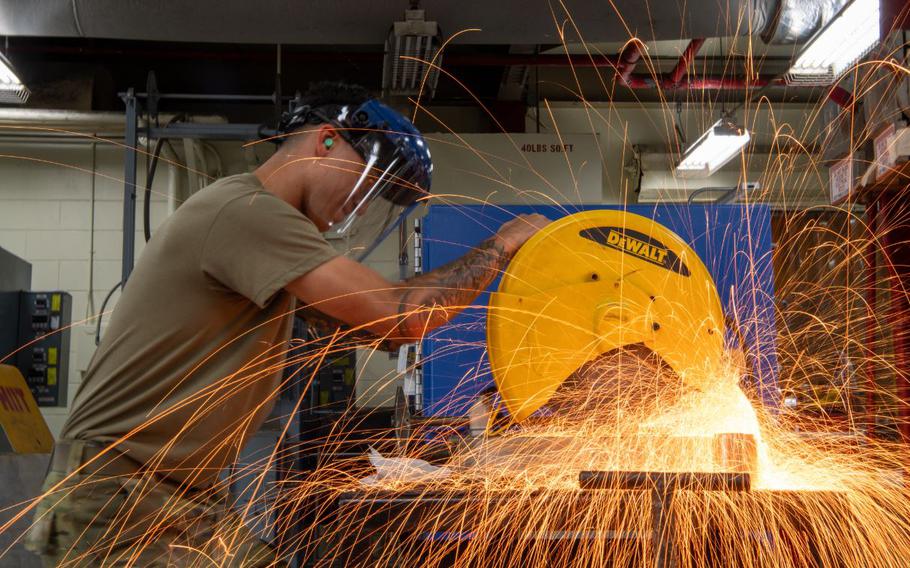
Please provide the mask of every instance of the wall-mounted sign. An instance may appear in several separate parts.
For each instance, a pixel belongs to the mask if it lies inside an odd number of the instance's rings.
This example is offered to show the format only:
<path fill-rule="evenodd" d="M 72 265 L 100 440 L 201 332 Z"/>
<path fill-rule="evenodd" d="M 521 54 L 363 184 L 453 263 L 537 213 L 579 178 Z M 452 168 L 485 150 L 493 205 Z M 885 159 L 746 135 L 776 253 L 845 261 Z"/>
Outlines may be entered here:
<path fill-rule="evenodd" d="M 526 143 L 521 146 L 521 152 L 532 153 L 548 153 L 546 152 L 555 153 L 566 152 L 570 153 L 574 151 L 575 144 L 555 143 L 548 144 L 540 143 Z"/>
<path fill-rule="evenodd" d="M 852 189 L 853 183 L 853 161 L 852 154 L 835 163 L 829 170 L 830 200 L 832 204 L 837 204 L 846 199 Z"/>
<path fill-rule="evenodd" d="M 603 201 L 602 159 L 595 136 L 590 134 L 539 134 L 535 133 L 503 134 L 482 133 L 478 134 L 435 134 L 429 137 L 434 164 L 433 179 L 433 194 L 444 197 L 446 203 L 473 203 L 492 202 L 502 204 L 523 204 L 562 203 L 569 204 L 598 203 Z"/>
<path fill-rule="evenodd" d="M 894 140 L 895 130 L 893 122 L 877 136 L 874 139 L 874 147 L 876 162 L 876 179 L 881 180 L 892 168 L 896 162 L 896 156 Z"/>

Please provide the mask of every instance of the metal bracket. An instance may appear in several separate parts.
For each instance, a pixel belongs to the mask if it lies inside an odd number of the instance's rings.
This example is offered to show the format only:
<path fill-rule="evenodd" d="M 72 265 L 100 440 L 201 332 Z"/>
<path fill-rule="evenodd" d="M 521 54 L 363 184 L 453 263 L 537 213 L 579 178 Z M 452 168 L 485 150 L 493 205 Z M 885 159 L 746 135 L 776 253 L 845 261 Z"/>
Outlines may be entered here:
<path fill-rule="evenodd" d="M 160 93 L 158 92 L 156 77 L 154 71 L 149 71 L 147 79 L 147 90 L 146 107 L 150 124 L 153 120 L 156 126 L 158 126 L 159 106 Z"/>
<path fill-rule="evenodd" d="M 146 92 L 137 92 L 132 88 L 119 94 L 125 105 L 124 170 L 123 236 L 121 284 L 125 285 L 134 265 L 137 167 L 139 100 L 144 99 L 150 118 L 146 133 L 149 139 L 178 138 L 231 140 L 245 141 L 274 136 L 274 130 L 265 128 L 259 124 L 209 124 L 177 123 L 159 127 L 157 121 L 161 100 L 168 100 L 249 103 L 275 102 L 280 105 L 282 101 L 291 100 L 291 97 L 283 97 L 277 92 L 272 95 L 255 95 L 162 93 L 158 91 L 155 73 L 150 71 L 147 78 Z"/>
<path fill-rule="evenodd" d="M 126 106 L 126 123 L 124 144 L 126 149 L 124 159 L 124 191 L 123 214 L 122 257 L 122 266 L 121 285 L 125 286 L 133 268 L 135 249 L 136 188 L 137 173 L 138 115 L 138 102 L 133 89 L 129 89 L 123 99 Z"/>

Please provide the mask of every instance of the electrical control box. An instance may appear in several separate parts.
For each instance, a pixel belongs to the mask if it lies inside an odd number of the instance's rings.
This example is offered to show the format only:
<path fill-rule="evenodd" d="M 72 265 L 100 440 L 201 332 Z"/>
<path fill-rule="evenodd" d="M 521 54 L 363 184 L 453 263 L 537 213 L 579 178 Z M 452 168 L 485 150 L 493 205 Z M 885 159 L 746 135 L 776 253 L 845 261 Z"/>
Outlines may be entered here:
<path fill-rule="evenodd" d="M 310 331 L 305 317 L 295 317 L 292 332 L 292 346 L 288 353 L 289 360 L 296 360 L 301 362 L 288 365 L 285 369 L 284 378 L 287 383 L 283 395 L 293 402 L 292 407 L 297 406 L 297 398 L 302 398 L 301 410 L 312 413 L 336 414 L 347 411 L 354 402 L 355 395 L 356 361 L 356 349 L 338 350 L 337 346 L 330 347 L 329 342 L 324 336 Z M 319 359 L 317 367 L 310 361 L 303 361 L 321 349 L 329 349 L 326 357 Z"/>
<path fill-rule="evenodd" d="M 72 301 L 70 294 L 60 291 L 20 291 L 16 292 L 0 292 L 0 349 L 3 357 L 15 352 L 6 362 L 17 367 L 22 374 L 38 405 L 42 407 L 65 406 L 67 402 L 67 387 Z"/>
<path fill-rule="evenodd" d="M 16 366 L 16 356 L 13 352 L 18 348 L 18 334 L 19 330 L 18 326 L 19 314 L 19 291 L 0 291 L 0 364 L 6 364 Z"/>
<path fill-rule="evenodd" d="M 313 378 L 308 396 L 311 409 L 315 412 L 342 412 L 346 410 L 353 404 L 355 389 L 356 365 L 356 350 L 347 350 L 328 357 L 315 373 Z"/>

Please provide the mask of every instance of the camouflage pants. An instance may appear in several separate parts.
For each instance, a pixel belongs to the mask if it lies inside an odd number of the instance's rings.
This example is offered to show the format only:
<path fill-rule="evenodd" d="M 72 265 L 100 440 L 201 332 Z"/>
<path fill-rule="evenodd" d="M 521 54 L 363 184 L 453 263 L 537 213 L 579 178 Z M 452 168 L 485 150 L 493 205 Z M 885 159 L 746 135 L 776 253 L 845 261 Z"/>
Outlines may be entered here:
<path fill-rule="evenodd" d="M 26 547 L 41 556 L 45 566 L 90 567 L 268 567 L 281 565 L 274 551 L 250 532 L 237 514 L 226 505 L 226 495 L 185 496 L 177 493 L 174 485 L 151 477 L 122 477 L 76 474 L 57 487 L 69 474 L 51 470 L 45 480 L 42 499 L 36 508 L 34 523 L 26 536 Z"/>

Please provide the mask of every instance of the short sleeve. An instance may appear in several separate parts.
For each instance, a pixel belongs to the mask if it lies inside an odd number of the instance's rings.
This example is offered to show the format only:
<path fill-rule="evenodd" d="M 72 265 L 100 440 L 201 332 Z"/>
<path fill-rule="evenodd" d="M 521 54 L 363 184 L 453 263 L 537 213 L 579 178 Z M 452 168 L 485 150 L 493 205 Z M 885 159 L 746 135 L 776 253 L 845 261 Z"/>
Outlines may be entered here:
<path fill-rule="evenodd" d="M 202 246 L 201 265 L 203 272 L 228 288 L 246 297 L 259 306 L 264 307 L 273 295 L 295 279 L 338 255 L 337 251 L 329 244 L 311 221 L 287 203 L 266 192 L 256 192 L 227 202 L 215 217 Z"/>

